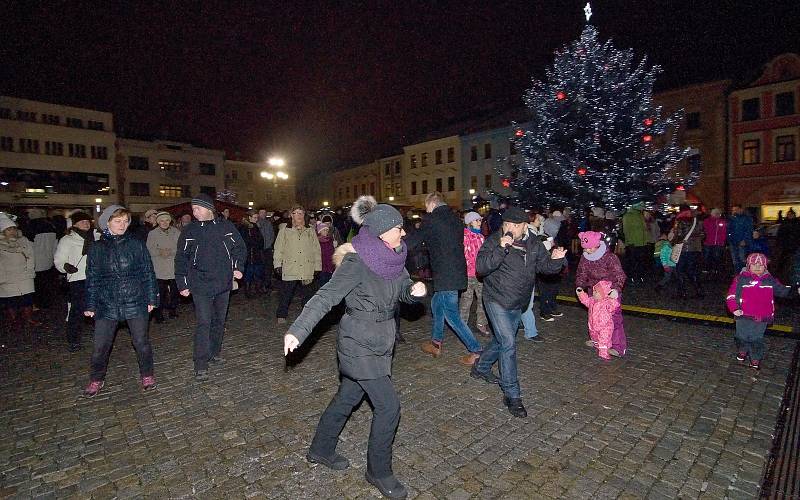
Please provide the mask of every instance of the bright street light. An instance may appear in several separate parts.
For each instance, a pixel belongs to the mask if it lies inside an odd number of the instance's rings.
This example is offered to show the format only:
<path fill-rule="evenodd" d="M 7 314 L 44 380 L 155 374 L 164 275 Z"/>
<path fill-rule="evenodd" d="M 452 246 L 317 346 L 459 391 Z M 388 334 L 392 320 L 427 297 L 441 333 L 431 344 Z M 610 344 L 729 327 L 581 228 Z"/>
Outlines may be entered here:
<path fill-rule="evenodd" d="M 271 173 L 266 171 L 262 171 L 259 175 L 263 178 L 269 179 L 270 180 L 274 178 L 274 174 Z"/>
<path fill-rule="evenodd" d="M 102 198 L 95 198 L 95 203 L 102 203 Z"/>
<path fill-rule="evenodd" d="M 281 167 L 285 165 L 285 161 L 283 158 L 277 157 L 276 157 L 269 158 L 268 163 L 271 166 L 277 167 Z"/>
<path fill-rule="evenodd" d="M 475 194 L 475 189 L 469 189 L 469 194 Z"/>
<path fill-rule="evenodd" d="M 388 201 L 394 201 L 395 197 L 394 199 L 394 196 L 389 196 L 388 199 Z"/>
<path fill-rule="evenodd" d="M 322 203 L 324 207 L 328 207 L 329 206 L 329 202 L 327 201 L 323 201 Z"/>
<path fill-rule="evenodd" d="M 249 207 L 251 207 L 255 204 L 254 203 L 253 201 L 249 201 L 248 204 Z"/>
<path fill-rule="evenodd" d="M 276 173 L 277 177 L 285 180 L 289 178 L 288 174 L 285 173 L 281 171 L 280 171 Z"/>

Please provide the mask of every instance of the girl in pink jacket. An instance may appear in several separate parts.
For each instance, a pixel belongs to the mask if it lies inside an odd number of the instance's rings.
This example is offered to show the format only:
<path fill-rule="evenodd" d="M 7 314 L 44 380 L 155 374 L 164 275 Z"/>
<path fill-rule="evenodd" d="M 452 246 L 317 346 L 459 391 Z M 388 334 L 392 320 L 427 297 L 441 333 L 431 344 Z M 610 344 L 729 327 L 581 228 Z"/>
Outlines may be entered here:
<path fill-rule="evenodd" d="M 614 315 L 621 307 L 618 298 L 618 292 L 612 288 L 611 281 L 601 280 L 592 287 L 593 294 L 592 298 L 581 288 L 576 289 L 579 300 L 588 308 L 588 326 L 592 344 L 597 348 L 599 357 L 606 360 L 610 359 L 609 351 L 614 327 Z"/>
<path fill-rule="evenodd" d="M 763 253 L 752 253 L 747 257 L 745 269 L 733 278 L 726 299 L 728 309 L 735 317 L 736 328 L 734 337 L 737 350 L 737 361 L 744 362 L 749 356 L 751 368 L 758 370 L 765 351 L 764 333 L 769 323 L 773 322 L 774 314 L 774 296 L 786 297 L 792 288 L 782 285 L 779 280 L 771 275 L 767 269 L 768 259 Z"/>

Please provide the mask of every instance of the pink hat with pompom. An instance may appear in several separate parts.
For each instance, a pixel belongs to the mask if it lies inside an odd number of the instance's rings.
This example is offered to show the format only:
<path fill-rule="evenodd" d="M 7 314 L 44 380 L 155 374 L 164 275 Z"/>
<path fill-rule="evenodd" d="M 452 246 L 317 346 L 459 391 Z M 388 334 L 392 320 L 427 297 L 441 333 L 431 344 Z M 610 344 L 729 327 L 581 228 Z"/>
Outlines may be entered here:
<path fill-rule="evenodd" d="M 748 270 L 752 265 L 756 265 L 760 264 L 766 268 L 768 263 L 768 259 L 765 254 L 761 253 L 753 253 L 748 256 L 746 262 Z"/>
<path fill-rule="evenodd" d="M 602 233 L 594 231 L 588 231 L 584 232 L 580 232 L 578 235 L 580 240 L 581 246 L 584 249 L 590 249 L 597 248 L 599 245 L 603 235 Z"/>

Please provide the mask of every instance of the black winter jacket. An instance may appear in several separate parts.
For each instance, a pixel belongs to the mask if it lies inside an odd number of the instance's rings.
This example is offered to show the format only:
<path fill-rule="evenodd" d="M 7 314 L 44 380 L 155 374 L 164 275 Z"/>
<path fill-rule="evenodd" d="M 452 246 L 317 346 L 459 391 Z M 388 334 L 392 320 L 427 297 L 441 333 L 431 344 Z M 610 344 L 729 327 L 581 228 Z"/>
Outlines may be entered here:
<path fill-rule="evenodd" d="M 340 321 L 337 339 L 337 350 L 340 373 L 355 380 L 368 380 L 390 375 L 396 327 L 395 316 L 399 300 L 410 304 L 417 301 L 409 294 L 413 283 L 404 269 L 402 275 L 392 280 L 386 280 L 371 271 L 361 259 L 350 244 L 346 243 L 337 248 L 334 258 L 335 262 L 344 255 L 341 265 L 337 268 L 332 277 L 308 302 L 300 315 L 287 331 L 303 343 L 320 319 L 344 298 L 347 312 Z"/>
<path fill-rule="evenodd" d="M 536 280 L 536 273 L 551 274 L 560 272 L 565 262 L 565 258 L 553 259 L 540 240 L 529 233 L 525 243 L 525 251 L 511 247 L 507 255 L 500 245 L 501 232 L 499 231 L 487 237 L 478 253 L 476 261 L 476 272 L 483 280 L 483 299 L 492 301 L 507 309 L 527 310 Z"/>
<path fill-rule="evenodd" d="M 234 270 L 244 271 L 247 253 L 246 246 L 239 232 L 231 222 L 223 218 L 217 218 L 210 221 L 194 221 L 183 230 L 178 241 L 175 259 L 175 277 L 178 291 L 189 289 L 192 294 L 204 296 L 214 296 L 232 289 Z"/>
<path fill-rule="evenodd" d="M 105 234 L 90 246 L 87 257 L 86 276 L 86 310 L 95 312 L 95 318 L 121 321 L 134 318 L 146 317 L 148 314 L 147 305 L 159 306 L 159 297 L 157 283 L 150 255 L 144 243 L 127 232 L 123 235 L 110 237 Z"/>
<path fill-rule="evenodd" d="M 467 274 L 463 243 L 464 231 L 464 226 L 461 221 L 450 209 L 446 204 L 434 209 L 423 222 L 418 230 L 407 237 L 405 241 L 410 251 L 424 241 L 428 250 L 430 257 L 434 291 L 450 291 L 467 289 Z"/>

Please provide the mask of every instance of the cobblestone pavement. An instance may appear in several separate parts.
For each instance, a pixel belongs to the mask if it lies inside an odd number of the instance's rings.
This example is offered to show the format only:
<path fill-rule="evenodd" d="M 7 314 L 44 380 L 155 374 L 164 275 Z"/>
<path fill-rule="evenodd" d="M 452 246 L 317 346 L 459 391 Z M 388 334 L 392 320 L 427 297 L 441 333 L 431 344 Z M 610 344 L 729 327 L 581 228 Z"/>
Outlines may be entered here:
<path fill-rule="evenodd" d="M 565 317 L 539 326 L 546 342 L 535 344 L 519 339 L 520 378 L 529 418 L 514 419 L 502 405 L 499 388 L 472 380 L 456 358 L 465 352 L 453 334 L 448 332 L 441 359 L 422 356 L 417 343 L 429 337 L 429 316 L 402 323 L 408 341 L 397 348 L 393 377 L 404 408 L 395 445 L 395 471 L 417 498 L 751 498 L 756 496 L 780 403 L 794 340 L 768 337 L 768 355 L 759 374 L 735 362 L 731 347 L 732 330 L 632 317 L 626 320 L 630 349 L 627 358 L 605 363 L 584 345 L 586 313 L 579 308 L 564 306 Z M 165 325 L 152 325 L 158 387 L 145 394 L 139 389 L 135 357 L 125 330 L 118 335 L 105 387 L 94 400 L 80 397 L 88 372 L 88 350 L 69 355 L 58 333 L 40 331 L 31 347 L 25 338 L 0 351 L 0 402 L 0 497 L 156 497 L 377 498 L 378 492 L 363 480 L 371 410 L 365 402 L 354 414 L 342 434 L 339 449 L 354 466 L 340 473 L 306 463 L 304 456 L 319 417 L 337 387 L 333 327 L 321 334 L 294 365 L 287 367 L 281 354 L 282 333 L 273 320 L 276 297 L 246 300 L 241 294 L 233 299 L 224 350 L 226 365 L 212 368 L 212 381 L 200 384 L 192 378 L 190 309 L 183 305 L 181 319 Z"/>

